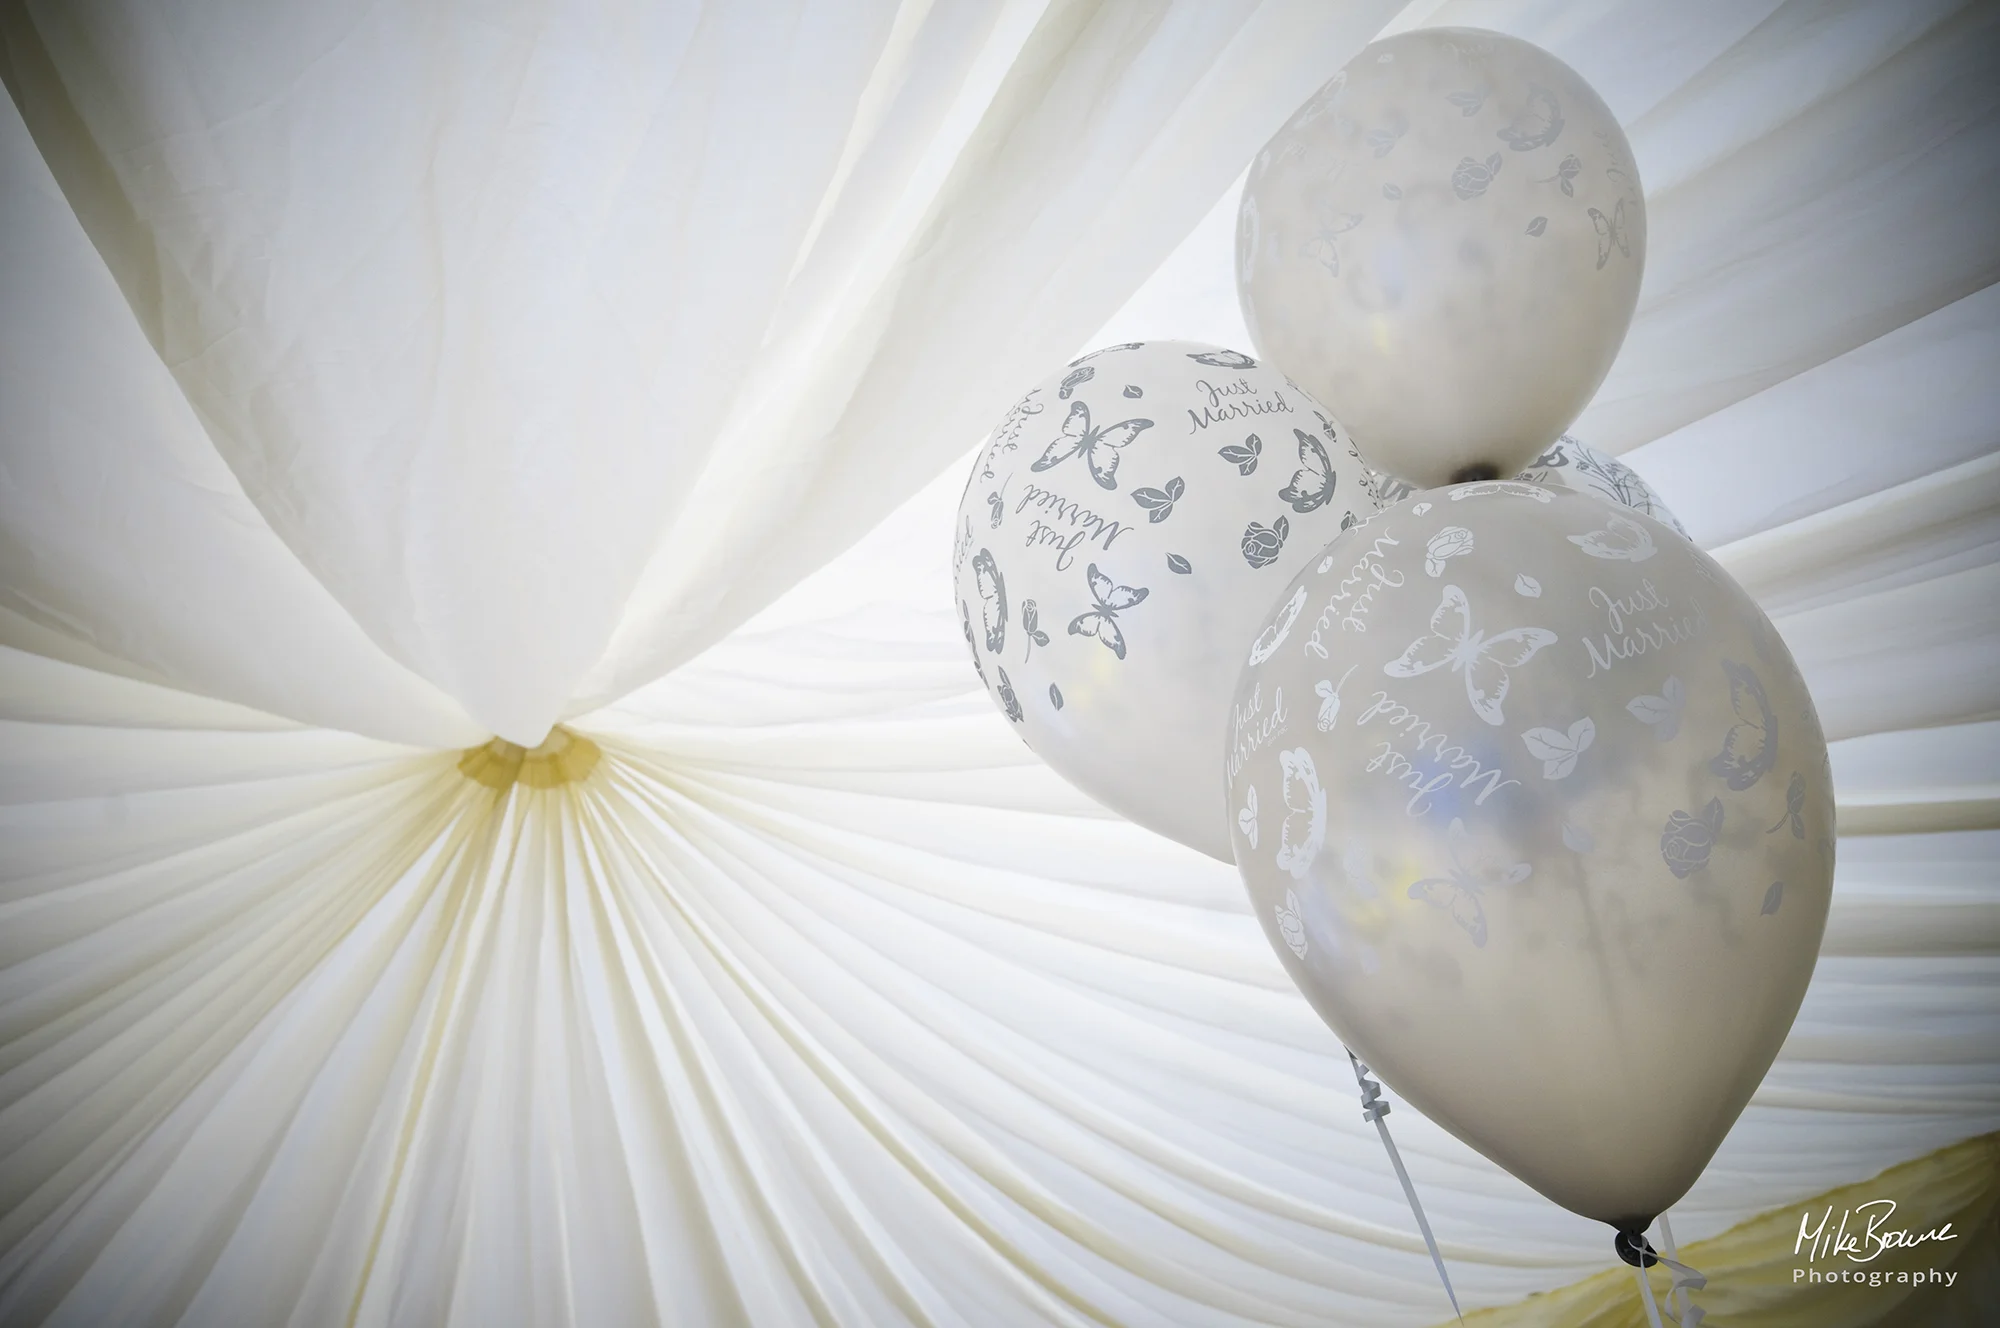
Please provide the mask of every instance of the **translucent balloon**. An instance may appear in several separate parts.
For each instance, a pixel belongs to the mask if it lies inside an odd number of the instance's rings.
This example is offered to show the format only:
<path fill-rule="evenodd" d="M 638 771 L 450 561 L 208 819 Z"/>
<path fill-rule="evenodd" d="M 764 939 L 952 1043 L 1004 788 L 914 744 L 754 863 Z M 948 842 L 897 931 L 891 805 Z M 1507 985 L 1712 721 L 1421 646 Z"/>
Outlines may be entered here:
<path fill-rule="evenodd" d="M 1812 972 L 1831 894 L 1834 810 L 1824 737 L 1800 673 L 1766 616 L 1712 559 L 1653 519 L 1583 496 L 1515 482 L 1483 482 L 1421 493 L 1339 536 L 1295 581 L 1259 635 L 1246 635 L 1227 758 L 1237 860 L 1262 923 L 1290 974 L 1342 1040 L 1414 1106 L 1550 1198 L 1580 1214 L 1639 1231 L 1689 1189 L 1784 1042 Z"/>
<path fill-rule="evenodd" d="M 1562 488 L 1593 495 L 1660 520 L 1685 537 L 1685 528 L 1650 485 L 1630 466 L 1565 434 L 1514 479 L 1550 488 Z M 1367 474 L 1367 483 L 1379 507 L 1391 506 L 1413 495 L 1415 486 L 1371 469 Z"/>
<path fill-rule="evenodd" d="M 1187 341 L 1117 345 L 1084 357 L 1029 392 L 1008 412 L 974 467 L 957 517 L 954 567 L 961 618 L 980 678 L 1032 749 L 1080 789 L 1144 826 L 1230 862 L 1222 779 L 1216 763 L 1244 642 L 1284 585 L 1331 537 L 1374 509 L 1345 432 L 1285 376 L 1239 352 Z"/>
<path fill-rule="evenodd" d="M 1256 348 L 1339 414 L 1369 464 L 1422 485 L 1513 475 L 1528 466 L 1576 418 L 1605 376 L 1630 325 L 1646 249 L 1643 195 L 1626 137 L 1600 98 L 1575 72 L 1543 50 L 1509 36 L 1471 29 L 1441 28 L 1403 33 L 1368 46 L 1295 114 L 1254 160 L 1239 212 L 1237 287 Z"/>

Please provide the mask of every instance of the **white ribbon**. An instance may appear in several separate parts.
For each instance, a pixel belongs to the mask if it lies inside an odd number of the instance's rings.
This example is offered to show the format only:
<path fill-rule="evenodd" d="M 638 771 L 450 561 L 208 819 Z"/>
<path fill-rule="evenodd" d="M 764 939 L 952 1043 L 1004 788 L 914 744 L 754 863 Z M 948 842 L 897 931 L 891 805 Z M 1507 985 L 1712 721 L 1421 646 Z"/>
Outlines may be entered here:
<path fill-rule="evenodd" d="M 1678 1251 L 1667 1216 L 1663 1213 L 1658 1221 L 1666 1254 L 1659 1259 L 1672 1271 L 1673 1280 L 1670 1292 L 1680 1328 L 1697 1328 L 1705 1317 L 1705 1311 L 1691 1301 L 1691 1292 L 1705 1288 L 1706 1277 L 1693 1268 L 1678 1261 Z"/>
<path fill-rule="evenodd" d="M 1368 1067 L 1350 1052 L 1349 1056 L 1360 1085 L 1363 1117 L 1375 1125 L 1426 1244 L 1443 1287 L 1462 1324 L 1462 1315 L 1439 1250 L 1413 1186 L 1383 1118 L 1391 1111 L 1390 1105 L 1383 1097 L 1380 1083 L 1369 1078 Z"/>
<path fill-rule="evenodd" d="M 1642 1252 L 1641 1261 L 1634 1265 L 1651 1328 L 1664 1328 L 1646 1269 L 1646 1258 L 1668 1267 L 1672 1278 L 1668 1302 L 1679 1328 L 1698 1328 L 1705 1317 L 1705 1311 L 1692 1303 L 1691 1293 L 1706 1286 L 1704 1274 L 1672 1257 L 1677 1251 L 1666 1219 L 1661 1217 L 1662 1240 L 1670 1253 L 1662 1255 L 1640 1236 L 1637 1241 Z"/>

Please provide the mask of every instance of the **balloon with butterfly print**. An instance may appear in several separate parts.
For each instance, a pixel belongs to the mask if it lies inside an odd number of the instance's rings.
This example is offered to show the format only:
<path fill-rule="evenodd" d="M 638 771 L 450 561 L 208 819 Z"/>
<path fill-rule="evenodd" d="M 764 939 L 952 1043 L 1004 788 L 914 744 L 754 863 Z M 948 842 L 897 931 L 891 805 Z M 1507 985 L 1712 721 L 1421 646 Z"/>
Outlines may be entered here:
<path fill-rule="evenodd" d="M 1107 347 L 1067 365 L 1016 401 L 976 461 L 956 518 L 954 565 L 960 615 L 975 667 L 998 706 L 1033 750 L 1084 792 L 1142 825 L 1228 862 L 1230 846 L 1218 754 L 1244 640 L 1304 561 L 1344 526 L 1374 510 L 1347 436 L 1328 414 L 1284 376 L 1241 352 L 1199 343 L 1163 341 Z"/>
<path fill-rule="evenodd" d="M 1245 318 L 1257 351 L 1327 403 L 1350 430 L 1369 465 L 1419 485 L 1511 476 L 1528 466 L 1583 410 L 1610 368 L 1633 316 L 1645 257 L 1644 198 L 1630 148 L 1614 116 L 1582 77 L 1544 50 L 1500 32 L 1436 27 L 1398 34 L 1369 45 L 1292 116 L 1253 161 L 1239 208 L 1236 281 Z"/>
<path fill-rule="evenodd" d="M 1419 492 L 1340 535 L 1303 571 L 1245 650 L 1234 715 L 1284 714 L 1284 723 L 1235 729 L 1227 765 L 1239 868 L 1280 961 L 1339 1037 L 1412 1105 L 1558 1203 L 1623 1229 L 1641 1230 L 1692 1185 L 1780 1049 L 1813 970 L 1831 889 L 1834 811 L 1824 737 L 1799 670 L 1761 609 L 1710 557 L 1652 517 L 1579 493 L 1499 480 Z"/>

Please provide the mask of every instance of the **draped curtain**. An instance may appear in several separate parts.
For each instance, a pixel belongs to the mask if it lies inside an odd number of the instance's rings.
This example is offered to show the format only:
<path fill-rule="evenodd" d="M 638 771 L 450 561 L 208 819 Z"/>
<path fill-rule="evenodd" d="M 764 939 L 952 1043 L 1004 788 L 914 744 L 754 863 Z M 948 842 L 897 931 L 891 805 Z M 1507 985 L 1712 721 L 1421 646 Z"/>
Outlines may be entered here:
<path fill-rule="evenodd" d="M 1833 743 L 1842 835 L 1833 910 L 1815 982 L 1780 1061 L 1674 1222 L 1686 1242 L 2000 1127 L 2000 383 L 1999 6 L 1938 0 L 1174 2 L 261 5 L 0 3 L 0 780 L 0 1323 L 1437 1323 L 1449 1311 L 1338 1048 L 1272 959 L 1232 870 L 1138 830 L 1073 792 L 1015 741 L 967 667 L 948 589 L 948 529 L 966 454 L 1017 387 L 1092 342 L 1176 334 L 1246 345 L 1231 286 L 1232 179 L 1295 105 L 1374 34 L 1427 23 L 1498 27 L 1548 47 L 1592 80 L 1627 127 L 1649 196 L 1650 254 L 1638 317 L 1608 381 L 1573 433 L 1626 457 L 1772 614 L 1810 681 Z M 1404 1108 L 1391 1118 L 1466 1304 L 1500 1305 L 1604 1269 L 1610 1243 Z"/>

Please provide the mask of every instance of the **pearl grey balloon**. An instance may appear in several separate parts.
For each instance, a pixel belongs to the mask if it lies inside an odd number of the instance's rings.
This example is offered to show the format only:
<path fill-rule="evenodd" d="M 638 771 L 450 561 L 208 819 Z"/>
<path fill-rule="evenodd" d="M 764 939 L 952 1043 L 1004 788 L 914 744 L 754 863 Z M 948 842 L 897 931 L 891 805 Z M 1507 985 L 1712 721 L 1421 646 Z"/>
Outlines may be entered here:
<path fill-rule="evenodd" d="M 1495 32 L 1439 27 L 1400 34 L 1369 45 L 1293 116 L 1254 160 L 1240 205 L 1237 265 L 1239 298 L 1257 350 L 1327 404 L 1349 429 L 1368 464 L 1421 485 L 1518 474 L 1576 418 L 1606 375 L 1631 321 L 1643 268 L 1646 224 L 1640 181 L 1625 136 L 1603 101 L 1573 70 L 1539 47 Z"/>
<path fill-rule="evenodd" d="M 1230 851 L 1220 775 L 1214 762 L 1238 668 L 1237 648 L 1287 581 L 1338 531 L 1373 511 L 1357 458 L 1340 426 L 1283 374 L 1235 350 L 1192 342 L 1156 341 L 1105 348 L 1055 372 L 1013 406 L 975 465 L 957 515 L 954 565 L 961 618 L 981 681 L 1030 747 L 1075 786 L 1141 825 L 1228 862 Z"/>
<path fill-rule="evenodd" d="M 1714 561 L 1658 521 L 1589 496 L 1516 482 L 1482 482 L 1420 493 L 1341 535 L 1294 581 L 1243 660 L 1226 763 L 1237 861 L 1260 918 L 1289 973 L 1341 1038 L 1415 1107 L 1558 1203 L 1590 1217 L 1639 1230 L 1688 1190 L 1758 1084 L 1787 1034 L 1813 969 L 1831 892 L 1834 810 L 1824 737 L 1800 673 L 1766 616 Z"/>

